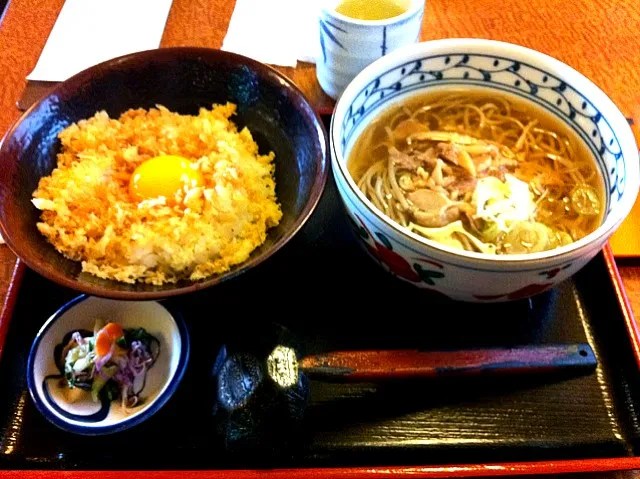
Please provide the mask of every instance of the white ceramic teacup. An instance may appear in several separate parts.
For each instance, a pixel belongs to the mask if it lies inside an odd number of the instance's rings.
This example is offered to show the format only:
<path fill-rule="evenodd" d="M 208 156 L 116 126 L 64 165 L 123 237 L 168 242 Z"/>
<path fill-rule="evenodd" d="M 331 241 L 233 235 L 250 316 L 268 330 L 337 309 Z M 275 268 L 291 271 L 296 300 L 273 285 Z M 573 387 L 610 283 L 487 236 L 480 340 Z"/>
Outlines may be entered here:
<path fill-rule="evenodd" d="M 335 10 L 343 0 L 325 0 L 319 16 L 320 51 L 316 63 L 317 78 L 323 90 L 336 100 L 350 81 L 367 66 L 379 58 L 403 46 L 414 43 L 419 40 L 425 5 L 425 0 L 397 0 L 397 3 L 406 9 L 401 15 L 381 20 L 361 20 L 342 15 Z"/>

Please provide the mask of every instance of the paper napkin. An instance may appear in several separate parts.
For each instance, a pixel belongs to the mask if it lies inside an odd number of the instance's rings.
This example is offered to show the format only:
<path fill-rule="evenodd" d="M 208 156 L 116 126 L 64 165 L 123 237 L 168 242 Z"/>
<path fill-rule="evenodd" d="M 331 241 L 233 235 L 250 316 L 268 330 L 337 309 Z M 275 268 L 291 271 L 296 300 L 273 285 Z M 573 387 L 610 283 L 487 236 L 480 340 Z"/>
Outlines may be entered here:
<path fill-rule="evenodd" d="M 221 49 L 243 55 L 268 64 L 284 66 L 296 66 L 298 61 L 314 62 L 318 52 L 320 51 L 318 26 L 319 0 L 237 0 L 226 35 Z"/>
<path fill-rule="evenodd" d="M 27 76 L 27 80 L 48 81 L 63 81 L 77 73 L 98 63 L 123 55 L 159 47 L 172 0 L 66 0 L 46 43 L 34 70 Z"/>

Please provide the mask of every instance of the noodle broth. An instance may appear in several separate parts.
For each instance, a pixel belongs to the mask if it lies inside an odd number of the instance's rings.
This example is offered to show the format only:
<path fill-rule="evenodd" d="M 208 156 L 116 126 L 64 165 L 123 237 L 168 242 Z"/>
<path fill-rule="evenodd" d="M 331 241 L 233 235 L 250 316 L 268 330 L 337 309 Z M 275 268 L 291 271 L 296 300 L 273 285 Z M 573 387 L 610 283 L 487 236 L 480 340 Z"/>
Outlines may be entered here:
<path fill-rule="evenodd" d="M 606 202 L 603 182 L 592 154 L 576 133 L 550 113 L 531 103 L 509 95 L 470 90 L 443 90 L 412 98 L 383 112 L 366 126 L 348 155 L 348 169 L 361 191 L 382 213 L 414 233 L 458 249 L 491 254 L 521 254 L 550 250 L 576 241 L 595 230 L 602 223 Z"/>

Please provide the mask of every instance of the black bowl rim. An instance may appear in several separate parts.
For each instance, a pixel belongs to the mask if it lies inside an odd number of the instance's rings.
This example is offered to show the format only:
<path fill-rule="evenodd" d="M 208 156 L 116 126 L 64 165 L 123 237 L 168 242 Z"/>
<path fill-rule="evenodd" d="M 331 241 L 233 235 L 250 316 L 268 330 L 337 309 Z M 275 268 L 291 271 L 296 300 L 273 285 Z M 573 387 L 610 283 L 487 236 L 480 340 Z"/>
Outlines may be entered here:
<path fill-rule="evenodd" d="M 85 294 L 111 299 L 128 300 L 157 300 L 191 293 L 202 290 L 231 279 L 260 264 L 270 258 L 294 237 L 305 224 L 315 210 L 322 195 L 328 178 L 329 164 L 328 156 L 329 148 L 327 131 L 319 115 L 313 108 L 299 87 L 285 75 L 269 65 L 239 54 L 218 49 L 202 47 L 164 47 L 134 53 L 114 58 L 87 68 L 55 86 L 35 102 L 13 123 L 0 142 L 0 152 L 24 120 L 49 97 L 58 93 L 60 89 L 82 84 L 99 72 L 113 68 L 123 63 L 163 59 L 188 58 L 216 55 L 234 63 L 246 65 L 263 78 L 279 83 L 282 88 L 289 90 L 309 113 L 319 138 L 322 153 L 321 158 L 316 159 L 319 168 L 311 188 L 309 199 L 291 228 L 268 249 L 258 256 L 251 257 L 231 271 L 206 278 L 186 285 L 154 291 L 137 291 L 113 290 L 103 286 L 85 283 L 58 273 L 56 269 L 43 267 L 41 262 L 24 256 L 7 230 L 0 216 L 0 231 L 4 240 L 13 253 L 30 268 L 53 282 Z M 0 211 L 5 208 L 0 203 Z"/>

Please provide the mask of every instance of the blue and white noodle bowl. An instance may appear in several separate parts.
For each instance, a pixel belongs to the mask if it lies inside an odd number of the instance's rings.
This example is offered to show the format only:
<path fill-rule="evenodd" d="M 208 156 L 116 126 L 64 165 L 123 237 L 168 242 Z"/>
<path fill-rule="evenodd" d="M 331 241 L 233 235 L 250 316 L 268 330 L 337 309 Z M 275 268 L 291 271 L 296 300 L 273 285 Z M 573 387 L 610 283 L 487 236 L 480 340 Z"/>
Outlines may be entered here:
<path fill-rule="evenodd" d="M 384 268 L 417 286 L 435 291 L 457 300 L 481 302 L 514 300 L 528 297 L 548 289 L 573 275 L 598 253 L 632 209 L 640 186 L 638 150 L 627 120 L 608 97 L 588 79 L 570 67 L 542 53 L 513 44 L 479 39 L 445 39 L 408 46 L 391 53 L 364 69 L 347 87 L 337 103 L 331 124 L 332 160 L 334 174 L 342 200 L 356 232 L 366 249 Z M 358 188 L 347 168 L 347 159 L 359 136 L 369 123 L 385 110 L 415 96 L 446 88 L 475 89 L 514 96 L 535 103 L 571 128 L 592 153 L 605 186 L 605 210 L 601 225 L 582 239 L 556 249 L 537 253 L 505 255 L 493 255 L 460 250 L 434 242 L 410 231 L 393 221 L 377 209 Z"/>

